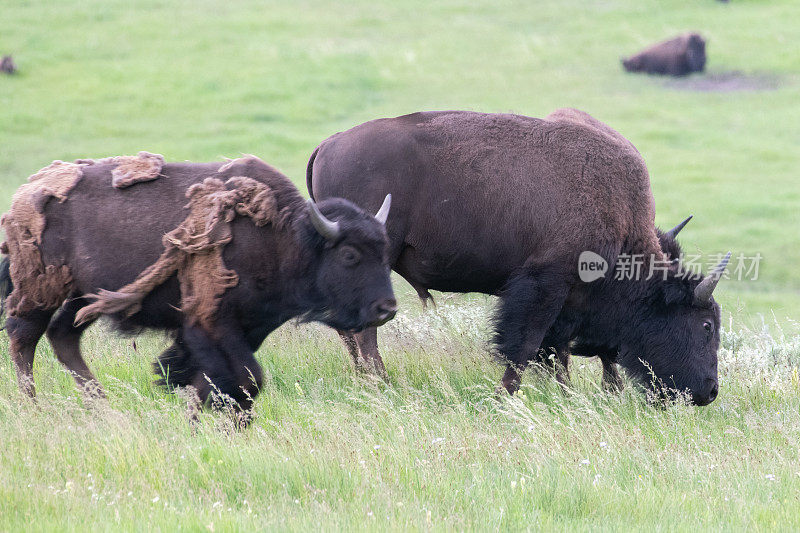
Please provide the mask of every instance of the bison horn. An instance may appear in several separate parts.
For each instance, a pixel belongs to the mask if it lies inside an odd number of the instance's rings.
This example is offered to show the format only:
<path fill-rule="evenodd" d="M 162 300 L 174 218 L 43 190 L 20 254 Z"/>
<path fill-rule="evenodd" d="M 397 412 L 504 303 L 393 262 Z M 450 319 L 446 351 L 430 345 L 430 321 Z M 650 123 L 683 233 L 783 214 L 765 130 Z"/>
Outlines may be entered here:
<path fill-rule="evenodd" d="M 704 306 L 709 304 L 711 299 L 712 294 L 716 286 L 725 270 L 731 256 L 731 252 L 728 252 L 726 255 L 710 274 L 697 285 L 694 292 L 694 304 Z"/>
<path fill-rule="evenodd" d="M 678 233 L 684 228 L 693 217 L 693 215 L 691 215 L 673 228 L 666 232 L 665 235 L 673 239 L 677 237 Z"/>
<path fill-rule="evenodd" d="M 379 210 L 375 215 L 375 219 L 379 222 L 384 225 L 386 224 L 391 205 L 392 198 L 391 194 L 387 194 Z"/>
<path fill-rule="evenodd" d="M 310 212 L 310 219 L 315 228 L 325 239 L 333 241 L 337 239 L 340 235 L 339 221 L 332 221 L 326 218 L 319 210 L 316 204 L 312 200 L 308 200 L 308 204 Z"/>

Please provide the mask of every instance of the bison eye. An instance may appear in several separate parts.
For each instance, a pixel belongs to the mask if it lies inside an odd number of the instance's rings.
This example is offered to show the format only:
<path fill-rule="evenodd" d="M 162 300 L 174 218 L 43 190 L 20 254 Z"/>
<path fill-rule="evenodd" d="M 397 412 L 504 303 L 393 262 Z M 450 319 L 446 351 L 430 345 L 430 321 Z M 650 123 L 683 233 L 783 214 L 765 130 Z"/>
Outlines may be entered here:
<path fill-rule="evenodd" d="M 361 258 L 361 254 L 355 249 L 349 246 L 343 246 L 338 253 L 339 260 L 346 266 L 352 266 L 358 263 Z"/>
<path fill-rule="evenodd" d="M 711 333 L 713 330 L 713 325 L 711 322 L 707 321 L 706 320 L 703 324 L 703 326 L 704 330 L 708 333 Z"/>

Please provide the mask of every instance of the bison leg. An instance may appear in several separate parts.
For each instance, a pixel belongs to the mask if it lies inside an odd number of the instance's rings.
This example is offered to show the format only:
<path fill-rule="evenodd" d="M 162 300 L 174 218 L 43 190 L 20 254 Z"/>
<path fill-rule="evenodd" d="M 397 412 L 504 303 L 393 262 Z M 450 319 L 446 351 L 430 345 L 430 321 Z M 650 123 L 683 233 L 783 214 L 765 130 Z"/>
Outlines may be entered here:
<path fill-rule="evenodd" d="M 513 278 L 507 285 L 501 296 L 501 301 L 496 317 L 496 329 L 494 340 L 499 352 L 508 362 L 508 367 L 503 378 L 503 386 L 512 394 L 518 390 L 520 383 L 520 374 L 534 357 L 538 354 L 545 336 L 556 321 L 560 313 L 569 291 L 569 286 L 556 269 L 538 267 L 530 269 L 528 273 Z"/>
<path fill-rule="evenodd" d="M 54 311 L 37 310 L 21 316 L 8 317 L 5 325 L 10 341 L 9 349 L 16 373 L 20 391 L 35 398 L 35 388 L 33 374 L 33 363 L 36 347 L 39 340 L 45 332 Z"/>
<path fill-rule="evenodd" d="M 578 322 L 578 317 L 573 312 L 563 310 L 548 331 L 542 343 L 542 348 L 539 352 L 542 364 L 554 371 L 557 381 L 562 385 L 568 385 L 570 381 L 569 370 L 570 355 L 569 350 L 569 344 Z"/>
<path fill-rule="evenodd" d="M 353 359 L 357 369 L 372 373 L 386 380 L 388 376 L 383 362 L 378 349 L 377 338 L 377 327 L 369 327 L 363 331 L 355 334 L 339 331 L 339 334 Z"/>
<path fill-rule="evenodd" d="M 86 395 L 104 398 L 105 394 L 100 384 L 90 370 L 82 356 L 80 349 L 80 339 L 83 332 L 91 322 L 75 326 L 74 322 L 77 312 L 87 303 L 80 299 L 73 299 L 66 302 L 62 308 L 51 322 L 46 331 L 48 339 L 58 360 L 69 372 Z"/>
<path fill-rule="evenodd" d="M 234 400 L 238 409 L 249 410 L 262 384 L 262 371 L 243 335 L 232 329 L 222 329 L 213 337 L 200 327 L 187 325 L 183 327 L 176 343 L 159 360 L 160 372 L 167 384 L 173 386 L 193 386 L 197 391 L 199 399 L 204 405 L 215 391 Z"/>
<path fill-rule="evenodd" d="M 610 392 L 620 392 L 624 388 L 624 384 L 622 378 L 619 373 L 617 366 L 613 359 L 605 358 L 607 357 L 600 356 L 603 367 L 602 380 L 602 385 L 604 389 Z"/>
<path fill-rule="evenodd" d="M 565 386 L 569 384 L 570 380 L 569 369 L 569 354 L 565 346 L 558 348 L 548 348 L 544 350 L 546 364 L 555 372 L 555 376 L 558 383 Z"/>
<path fill-rule="evenodd" d="M 356 340 L 354 334 L 341 330 L 337 330 L 340 337 L 353 360 L 354 364 L 357 368 L 361 368 L 360 354 Z"/>

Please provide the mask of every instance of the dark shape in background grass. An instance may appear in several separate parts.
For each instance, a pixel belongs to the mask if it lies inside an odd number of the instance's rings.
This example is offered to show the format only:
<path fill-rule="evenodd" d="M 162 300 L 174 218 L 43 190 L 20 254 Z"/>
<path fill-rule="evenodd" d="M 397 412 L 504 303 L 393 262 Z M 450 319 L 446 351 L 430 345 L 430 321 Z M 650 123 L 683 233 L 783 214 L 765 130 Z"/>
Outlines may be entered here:
<path fill-rule="evenodd" d="M 624 67 L 628 72 L 641 72 L 649 74 L 655 74 L 675 76 L 683 76 L 696 72 L 703 72 L 706 63 L 705 40 L 697 33 L 690 32 L 671 39 L 660 42 L 649 47 L 635 55 L 621 61 Z"/>
<path fill-rule="evenodd" d="M 13 74 L 17 71 L 16 66 L 11 55 L 5 55 L 0 62 L 0 71 L 7 74 Z"/>

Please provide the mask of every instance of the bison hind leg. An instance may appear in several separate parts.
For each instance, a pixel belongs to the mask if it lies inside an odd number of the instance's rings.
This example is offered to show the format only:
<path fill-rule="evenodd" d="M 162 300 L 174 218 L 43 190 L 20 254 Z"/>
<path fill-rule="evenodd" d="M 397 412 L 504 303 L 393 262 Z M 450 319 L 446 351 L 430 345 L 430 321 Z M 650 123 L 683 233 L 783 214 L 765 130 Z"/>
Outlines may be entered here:
<path fill-rule="evenodd" d="M 36 346 L 48 327 L 53 311 L 36 310 L 22 315 L 9 317 L 6 321 L 5 328 L 10 339 L 9 350 L 16 373 L 20 391 L 35 398 L 35 390 L 33 374 L 33 363 Z"/>
<path fill-rule="evenodd" d="M 76 315 L 81 308 L 85 307 L 86 303 L 82 298 L 72 298 L 63 304 L 60 310 L 50 322 L 46 332 L 51 345 L 58 360 L 74 378 L 79 388 L 83 391 L 87 398 L 104 398 L 105 394 L 102 387 L 87 365 L 81 353 L 80 346 L 80 339 L 84 330 L 91 324 L 90 320 L 77 326 L 74 323 Z"/>

